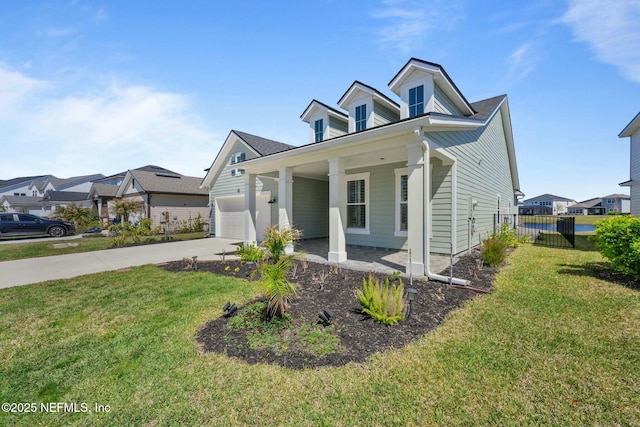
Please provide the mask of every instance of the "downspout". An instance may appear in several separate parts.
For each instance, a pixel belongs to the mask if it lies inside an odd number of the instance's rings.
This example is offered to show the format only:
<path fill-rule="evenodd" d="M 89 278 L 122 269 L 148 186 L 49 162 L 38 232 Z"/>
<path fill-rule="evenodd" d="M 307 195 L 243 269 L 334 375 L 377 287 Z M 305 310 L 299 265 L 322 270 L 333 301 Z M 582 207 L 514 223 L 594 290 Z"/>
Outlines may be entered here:
<path fill-rule="evenodd" d="M 430 146 L 422 131 L 422 127 L 415 127 L 414 132 L 422 143 L 424 147 L 424 156 L 426 160 L 423 173 L 423 186 L 427 196 L 423 198 L 424 202 L 423 210 L 424 216 L 429 220 L 424 224 L 423 231 L 424 258 L 425 274 L 429 279 L 451 284 L 468 286 L 472 283 L 465 279 L 445 276 L 431 272 L 430 259 L 430 238 L 429 234 L 430 224 L 432 220 L 431 213 L 431 200 L 430 163 Z M 452 205 L 457 201 L 452 199 Z"/>

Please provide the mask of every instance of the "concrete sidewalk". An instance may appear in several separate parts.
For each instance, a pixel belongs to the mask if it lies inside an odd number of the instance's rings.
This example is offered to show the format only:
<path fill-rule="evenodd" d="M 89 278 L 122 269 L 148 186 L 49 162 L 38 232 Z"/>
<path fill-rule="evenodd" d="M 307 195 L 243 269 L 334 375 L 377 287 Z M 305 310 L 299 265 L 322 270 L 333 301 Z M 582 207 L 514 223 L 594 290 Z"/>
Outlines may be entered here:
<path fill-rule="evenodd" d="M 4 288 L 57 279 L 62 279 L 101 272 L 148 264 L 154 264 L 197 256 L 199 261 L 212 260 L 219 260 L 221 253 L 225 252 L 231 256 L 236 249 L 237 240 L 218 238 L 203 239 L 156 244 L 89 252 L 0 262 L 0 288 Z"/>

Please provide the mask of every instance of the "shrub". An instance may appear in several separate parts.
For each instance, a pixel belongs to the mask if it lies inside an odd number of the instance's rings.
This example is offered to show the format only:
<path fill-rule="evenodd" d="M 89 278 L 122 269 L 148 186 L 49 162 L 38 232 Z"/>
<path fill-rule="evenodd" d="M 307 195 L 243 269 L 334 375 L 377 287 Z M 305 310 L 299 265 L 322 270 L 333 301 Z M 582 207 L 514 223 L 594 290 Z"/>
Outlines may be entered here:
<path fill-rule="evenodd" d="M 241 257 L 241 262 L 245 263 L 252 262 L 260 262 L 264 260 L 265 256 L 265 252 L 263 248 L 259 247 L 252 243 L 248 245 L 242 245 L 236 250 L 235 255 Z"/>
<path fill-rule="evenodd" d="M 498 236 L 492 235 L 492 236 L 482 241 L 481 248 L 481 257 L 483 261 L 493 267 L 499 266 L 506 258 L 508 244 L 506 240 Z"/>
<path fill-rule="evenodd" d="M 204 227 L 206 223 L 203 219 L 201 214 L 200 213 L 194 218 L 190 218 L 186 220 L 182 220 L 180 224 L 175 228 L 175 233 L 186 233 L 199 232 L 204 231 Z"/>
<path fill-rule="evenodd" d="M 384 324 L 391 325 L 395 324 L 402 320 L 406 317 L 406 302 L 404 296 L 404 288 L 401 278 L 398 283 L 390 286 L 389 279 L 385 280 L 384 285 L 381 285 L 379 279 L 374 282 L 370 274 L 368 280 L 363 278 L 363 290 L 356 290 L 356 295 L 363 308 L 362 312 L 370 316 L 377 321 Z"/>
<path fill-rule="evenodd" d="M 261 274 L 260 281 L 264 288 L 266 295 L 269 297 L 266 309 L 266 316 L 269 318 L 278 317 L 283 318 L 289 309 L 289 298 L 297 293 L 297 285 L 291 282 L 287 279 L 286 275 L 291 266 L 292 256 L 286 256 L 273 263 L 265 263 L 260 266 L 259 270 Z"/>
<path fill-rule="evenodd" d="M 610 260 L 613 268 L 624 273 L 632 275 L 636 277 L 640 277 L 640 218 L 620 215 L 615 215 L 595 223 L 596 233 L 593 239 L 598 249 L 603 256 Z"/>
<path fill-rule="evenodd" d="M 503 222 L 503 223 L 498 231 L 493 233 L 490 237 L 497 238 L 503 240 L 506 245 L 506 247 L 511 248 L 516 248 L 521 241 L 518 239 L 516 230 L 511 227 L 509 223 Z"/>
<path fill-rule="evenodd" d="M 270 255 L 273 259 L 276 262 L 285 255 L 287 246 L 293 246 L 300 236 L 301 232 L 293 227 L 287 228 L 281 230 L 277 227 L 270 226 L 266 230 L 262 245 L 268 250 Z"/>

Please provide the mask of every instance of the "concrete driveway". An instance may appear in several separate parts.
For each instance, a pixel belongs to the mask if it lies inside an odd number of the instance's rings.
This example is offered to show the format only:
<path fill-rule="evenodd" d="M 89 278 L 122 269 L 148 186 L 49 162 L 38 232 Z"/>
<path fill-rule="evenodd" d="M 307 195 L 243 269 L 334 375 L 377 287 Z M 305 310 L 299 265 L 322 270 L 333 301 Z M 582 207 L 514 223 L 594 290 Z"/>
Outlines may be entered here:
<path fill-rule="evenodd" d="M 117 270 L 134 266 L 159 263 L 197 256 L 199 261 L 222 259 L 220 254 L 224 253 L 232 255 L 235 251 L 239 242 L 234 239 L 212 238 L 156 244 L 81 253 L 0 262 L 0 288 L 4 288 L 57 279 L 62 279 L 100 272 Z"/>

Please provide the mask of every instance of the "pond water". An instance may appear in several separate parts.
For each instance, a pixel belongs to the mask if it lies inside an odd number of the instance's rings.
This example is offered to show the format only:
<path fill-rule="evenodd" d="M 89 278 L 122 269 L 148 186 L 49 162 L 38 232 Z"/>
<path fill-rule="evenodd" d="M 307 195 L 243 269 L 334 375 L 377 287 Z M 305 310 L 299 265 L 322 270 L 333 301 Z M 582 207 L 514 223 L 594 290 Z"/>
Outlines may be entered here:
<path fill-rule="evenodd" d="M 523 224 L 524 228 L 531 229 L 541 230 L 546 231 L 556 231 L 556 223 L 546 223 L 542 224 L 530 223 Z M 576 232 L 595 232 L 595 226 L 590 224 L 576 224 L 574 227 Z"/>

